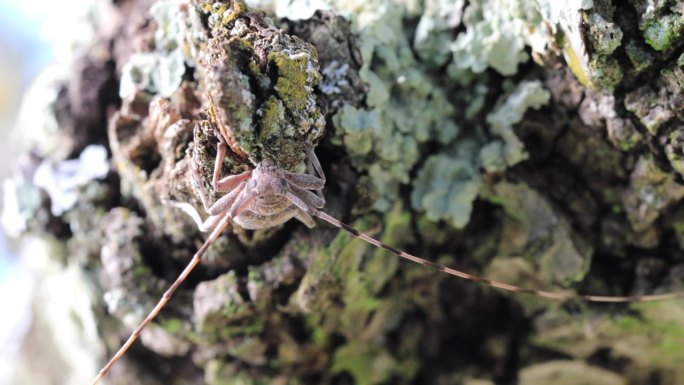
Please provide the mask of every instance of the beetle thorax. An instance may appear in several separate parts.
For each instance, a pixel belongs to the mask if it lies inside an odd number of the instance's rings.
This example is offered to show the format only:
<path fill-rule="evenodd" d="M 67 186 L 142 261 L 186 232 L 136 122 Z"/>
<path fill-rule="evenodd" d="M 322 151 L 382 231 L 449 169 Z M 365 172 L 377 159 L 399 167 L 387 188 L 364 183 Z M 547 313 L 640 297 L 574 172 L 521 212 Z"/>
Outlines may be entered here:
<path fill-rule="evenodd" d="M 253 170 L 252 179 L 255 191 L 262 197 L 274 195 L 282 195 L 285 188 L 287 188 L 287 184 L 280 170 L 271 159 L 266 159 L 256 165 L 258 166 Z"/>

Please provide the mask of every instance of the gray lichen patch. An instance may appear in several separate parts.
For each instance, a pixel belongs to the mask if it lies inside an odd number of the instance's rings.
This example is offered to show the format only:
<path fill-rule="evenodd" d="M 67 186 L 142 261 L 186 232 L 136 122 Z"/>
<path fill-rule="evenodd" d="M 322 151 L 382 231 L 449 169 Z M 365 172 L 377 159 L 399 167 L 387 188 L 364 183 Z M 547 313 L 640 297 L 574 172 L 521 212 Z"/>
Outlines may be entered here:
<path fill-rule="evenodd" d="M 194 292 L 193 306 L 195 318 L 197 319 L 197 331 L 203 334 L 206 344 L 228 336 L 232 333 L 229 325 L 234 324 L 234 333 L 241 330 L 240 322 L 248 319 L 254 315 L 254 310 L 250 303 L 242 297 L 235 272 L 231 271 L 214 280 L 201 283 Z M 258 333 L 258 328 L 253 324 L 253 330 Z"/>
<path fill-rule="evenodd" d="M 552 382 L 559 385 L 568 385 L 590 383 L 596 382 L 608 385 L 626 385 L 628 381 L 616 373 L 596 367 L 591 366 L 581 361 L 567 361 L 551 361 L 523 368 L 520 379 L 523 383 L 531 385 L 542 385 Z"/>
<path fill-rule="evenodd" d="M 606 55 L 612 53 L 620 46 L 623 34 L 619 26 L 618 26 L 613 22 L 608 22 L 597 12 L 591 12 L 588 17 L 587 23 L 589 26 L 589 36 L 591 40 L 593 49 L 598 53 Z"/>
<path fill-rule="evenodd" d="M 581 240 L 564 217 L 555 211 L 552 205 L 548 202 L 537 192 L 522 184 L 516 185 L 505 183 L 500 183 L 491 187 L 489 199 L 502 205 L 513 221 L 505 221 L 504 233 L 510 235 L 503 237 L 499 253 L 511 256 L 525 256 L 537 266 L 535 281 L 541 279 L 547 282 L 554 282 L 565 284 L 581 281 L 588 270 L 593 252 L 592 247 Z M 530 286 L 530 282 L 517 282 L 526 287 Z"/>
<path fill-rule="evenodd" d="M 643 136 L 637 129 L 634 123 L 628 119 L 615 118 L 607 121 L 606 125 L 608 136 L 611 141 L 617 148 L 626 151 L 633 149 L 639 144 L 643 142 Z"/>
<path fill-rule="evenodd" d="M 103 225 L 102 232 L 105 236 L 101 257 L 104 281 L 102 285 L 106 291 L 103 295 L 109 313 L 116 316 L 129 328 L 134 328 L 143 320 L 150 308 L 154 306 L 165 289 L 166 282 L 155 276 L 149 266 L 145 264 L 141 253 L 142 245 L 145 240 L 145 227 L 143 219 L 123 208 L 110 211 L 102 220 Z M 185 338 L 190 330 L 190 323 L 182 317 L 177 318 L 166 315 L 156 321 L 164 325 L 174 323 L 178 325 L 174 330 L 167 330 L 158 324 L 153 325 L 142 333 L 141 338 L 147 347 L 164 356 L 182 356 L 190 350 L 190 342 Z M 188 298 L 180 295 L 170 309 L 181 309 L 189 304 Z M 181 310 L 180 314 L 186 313 Z"/>
<path fill-rule="evenodd" d="M 138 90 L 142 90 L 168 98 L 180 87 L 186 70 L 186 64 L 193 66 L 192 57 L 196 48 L 193 41 L 197 33 L 194 29 L 200 24 L 196 11 L 188 7 L 184 8 L 176 1 L 156 1 L 151 7 L 149 11 L 156 26 L 153 39 L 154 50 L 145 52 L 137 52 L 132 54 L 122 68 L 121 84 L 119 91 L 119 96 L 124 99 L 129 97 Z"/>
<path fill-rule="evenodd" d="M 538 320 L 537 325 L 540 331 L 534 342 L 539 346 L 557 349 L 574 357 L 586 358 L 603 346 L 612 346 L 611 354 L 620 359 L 628 360 L 632 363 L 628 369 L 621 371 L 622 376 L 638 382 L 647 383 L 649 370 L 659 370 L 674 379 L 675 384 L 684 374 L 678 362 L 683 357 L 680 342 L 684 337 L 681 332 L 682 306 L 675 304 L 646 304 L 632 305 L 630 313 L 609 317 L 598 314 L 592 314 L 579 319 L 570 314 L 550 313 Z M 565 324 L 562 319 L 575 318 L 572 325 Z"/>
<path fill-rule="evenodd" d="M 665 146 L 665 153 L 670 164 L 680 175 L 684 175 L 684 127 L 676 127 L 669 136 L 667 144 Z"/>
<path fill-rule="evenodd" d="M 161 228 L 165 225 L 173 224 L 170 229 L 177 228 L 172 234 L 173 238 L 179 241 L 183 239 L 191 223 L 172 213 L 161 204 L 160 197 L 190 199 L 192 192 L 190 180 L 186 177 L 190 159 L 184 159 L 187 142 L 191 137 L 192 127 L 190 121 L 182 118 L 181 113 L 176 106 L 165 99 L 157 98 L 150 100 L 144 97 L 141 101 L 144 115 L 140 116 L 136 112 L 138 102 L 126 100 L 121 112 L 117 112 L 112 118 L 109 125 L 109 138 L 115 164 L 119 173 L 122 177 L 122 193 L 133 197 L 138 200 L 146 212 L 150 221 Z M 184 90 L 178 90 L 175 95 L 187 102 L 189 108 L 197 103 L 192 99 L 186 100 Z"/>
<path fill-rule="evenodd" d="M 670 109 L 668 105 L 668 96 L 667 91 L 664 87 L 657 93 L 652 87 L 647 85 L 639 88 L 630 93 L 625 96 L 625 108 L 635 114 L 651 135 L 656 135 L 659 128 L 673 118 L 674 114 Z"/>
<path fill-rule="evenodd" d="M 675 181 L 674 176 L 659 169 L 651 157 L 641 157 L 637 163 L 631 175 L 631 184 L 630 189 L 626 191 L 623 198 L 628 217 L 635 230 L 640 231 L 647 229 L 655 222 L 665 209 L 675 204 L 684 197 L 684 187 Z"/>

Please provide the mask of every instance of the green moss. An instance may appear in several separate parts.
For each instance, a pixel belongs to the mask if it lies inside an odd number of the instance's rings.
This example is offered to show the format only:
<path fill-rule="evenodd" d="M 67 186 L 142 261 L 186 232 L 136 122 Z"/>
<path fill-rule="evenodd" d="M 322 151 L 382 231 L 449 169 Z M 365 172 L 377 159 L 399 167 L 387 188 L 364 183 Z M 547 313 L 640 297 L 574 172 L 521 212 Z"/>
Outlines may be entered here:
<path fill-rule="evenodd" d="M 182 323 L 179 319 L 172 318 L 170 319 L 164 319 L 159 322 L 159 326 L 161 327 L 168 332 L 172 334 L 177 334 L 181 332 L 183 324 Z"/>
<path fill-rule="evenodd" d="M 415 300 L 407 298 L 382 298 L 386 283 L 395 276 L 399 263 L 398 258 L 377 250 L 366 243 L 356 239 L 341 231 L 327 248 L 318 252 L 301 283 L 297 296 L 300 304 L 305 304 L 308 313 L 307 322 L 316 345 L 323 345 L 333 336 L 345 336 L 346 343 L 336 350 L 332 359 L 332 373 L 349 373 L 357 384 L 376 384 L 388 381 L 393 376 L 412 378 L 419 366 L 415 354 L 415 346 L 420 341 L 409 339 L 403 342 L 410 344 L 399 354 L 389 353 L 382 342 L 374 339 L 368 341 L 364 336 L 382 335 L 398 328 L 401 322 L 405 304 Z M 382 220 L 386 225 L 381 239 L 396 246 L 411 240 L 411 215 L 398 204 Z M 351 224 L 375 237 L 377 227 L 362 219 Z M 373 258 L 368 258 L 369 250 L 373 250 Z M 425 269 L 416 269 L 419 274 L 425 273 Z M 414 294 L 422 297 L 424 292 Z"/>
<path fill-rule="evenodd" d="M 259 137 L 262 142 L 278 136 L 282 129 L 282 127 L 285 121 L 285 109 L 281 101 L 271 96 L 263 105 L 261 110 L 262 114 L 260 122 L 260 128 Z"/>
<path fill-rule="evenodd" d="M 652 48 L 658 51 L 664 51 L 670 48 L 674 43 L 678 43 L 684 29 L 684 24 L 682 21 L 682 16 L 673 14 L 655 18 L 643 28 L 643 34 L 646 41 Z"/>
<path fill-rule="evenodd" d="M 224 6 L 220 7 L 223 9 L 216 13 L 223 14 L 222 20 L 221 18 L 223 24 L 228 24 L 233 21 L 238 17 L 248 11 L 248 8 L 246 4 L 243 0 L 231 0 L 232 8 L 228 9 Z"/>
<path fill-rule="evenodd" d="M 653 54 L 647 50 L 647 47 L 643 46 L 643 43 L 638 43 L 632 40 L 625 44 L 625 51 L 636 73 L 640 73 L 649 68 L 653 64 L 654 58 Z"/>
<path fill-rule="evenodd" d="M 408 244 L 414 240 L 414 235 L 412 229 L 412 216 L 410 211 L 403 208 L 402 204 L 398 203 L 384 216 L 384 229 L 380 240 L 386 244 L 401 248 Z M 391 278 L 396 274 L 400 261 L 399 257 L 389 254 L 386 250 L 376 249 L 373 252 L 373 258 L 367 261 L 364 269 L 368 276 L 373 277 L 369 282 L 371 289 L 371 293 L 377 295 Z"/>
<path fill-rule="evenodd" d="M 308 82 L 309 74 L 307 69 L 310 58 L 307 54 L 297 55 L 291 55 L 286 52 L 280 51 L 274 51 L 269 54 L 268 60 L 276 65 L 278 69 L 278 78 L 276 82 L 275 89 L 282 100 L 286 108 L 297 111 L 304 109 L 311 92 L 310 82 Z"/>
<path fill-rule="evenodd" d="M 641 373 L 657 370 L 667 372 L 675 378 L 684 378 L 684 371 L 681 366 L 684 359 L 684 308 L 680 303 L 668 301 L 661 302 L 637 303 L 630 305 L 630 312 L 626 314 L 609 316 L 603 311 L 597 313 L 585 307 L 580 312 L 576 309 L 571 312 L 559 308 L 552 312 L 547 311 L 544 315 L 536 320 L 538 332 L 534 338 L 534 343 L 542 347 L 555 350 L 580 359 L 590 358 L 598 351 L 610 347 L 610 356 L 628 363 L 633 371 Z M 675 380 L 671 383 L 681 383 Z"/>
<path fill-rule="evenodd" d="M 277 381 L 264 374 L 246 373 L 243 368 L 233 363 L 226 363 L 228 360 L 224 359 L 212 359 L 205 364 L 205 371 L 204 380 L 207 385 L 269 385 Z M 291 381 L 284 384 L 291 385 Z"/>
<path fill-rule="evenodd" d="M 372 345 L 360 340 L 356 340 L 349 343 L 336 351 L 333 360 L 333 364 L 331 370 L 334 373 L 348 372 L 354 379 L 356 385 L 369 385 L 382 383 L 388 380 L 393 372 L 398 366 L 396 361 L 389 355 L 385 349 L 375 348 Z"/>
<path fill-rule="evenodd" d="M 673 169 L 677 171 L 680 175 L 684 175 L 684 156 L 682 153 L 682 148 L 684 148 L 684 132 L 681 130 L 675 130 L 669 135 L 668 142 L 665 146 L 665 153 L 668 160 Z"/>
<path fill-rule="evenodd" d="M 240 338 L 233 338 L 232 340 L 234 343 L 229 346 L 228 351 L 230 355 L 248 363 L 256 360 L 260 362 L 265 360 L 266 349 L 268 348 L 264 341 L 259 338 L 255 338 L 248 336 Z"/>
<path fill-rule="evenodd" d="M 594 56 L 589 59 L 588 67 L 590 72 L 591 84 L 600 89 L 605 90 L 612 90 L 622 79 L 624 75 L 619 63 L 615 58 L 606 56 Z"/>
<path fill-rule="evenodd" d="M 613 323 L 606 326 L 605 333 L 612 338 L 624 338 L 631 347 L 626 347 L 621 353 L 633 355 L 635 361 L 642 364 L 646 363 L 660 367 L 674 369 L 680 369 L 681 362 L 684 362 L 684 306 L 663 302 L 641 303 L 633 304 L 632 308 L 638 310 L 640 314 L 633 316 L 624 316 L 619 318 Z"/>

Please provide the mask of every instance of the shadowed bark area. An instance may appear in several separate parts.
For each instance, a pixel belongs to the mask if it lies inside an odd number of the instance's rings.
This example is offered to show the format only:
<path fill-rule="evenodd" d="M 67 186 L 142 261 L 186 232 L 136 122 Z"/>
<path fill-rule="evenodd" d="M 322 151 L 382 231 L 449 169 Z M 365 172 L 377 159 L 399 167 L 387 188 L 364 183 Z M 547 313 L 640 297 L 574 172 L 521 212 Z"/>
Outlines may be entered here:
<path fill-rule="evenodd" d="M 595 1 L 589 6 L 558 5 L 559 11 L 541 1 L 502 6 L 498 0 L 458 1 L 381 7 L 372 0 L 352 15 L 348 5 L 332 3 L 334 11 L 309 12 L 312 17 L 293 17 L 300 4 L 294 0 L 285 15 L 247 8 L 244 3 L 196 0 L 181 4 L 173 1 L 121 1 L 98 10 L 112 22 L 97 28 L 97 41 L 72 62 L 68 79 L 60 79 L 50 111 L 60 128 L 48 138 L 60 146 L 36 146 L 15 185 L 38 191 L 33 175 L 41 164 L 65 165 L 94 144 L 106 146 L 110 172 L 76 186 L 77 202 L 64 204 L 64 186 L 41 187 L 40 203 L 21 209 L 29 232 L 51 243 L 60 269 L 76 266 L 93 295 L 90 310 L 78 316 L 94 318 L 100 346 L 93 347 L 81 336 L 81 348 L 104 363 L 155 304 L 206 238 L 189 216 L 162 201 L 189 202 L 206 218 L 195 184 L 209 191 L 219 139 L 230 147 L 222 166 L 223 175 L 238 174 L 269 158 L 288 171 L 304 172 L 306 147 L 314 147 L 327 177 L 325 212 L 392 245 L 438 263 L 527 288 L 605 295 L 637 295 L 682 290 L 684 279 L 683 137 L 684 107 L 681 9 L 673 3 Z M 684 381 L 684 302 L 613 305 L 555 301 L 494 290 L 400 260 L 321 222 L 312 230 L 294 220 L 268 230 L 248 231 L 233 225 L 212 246 L 203 261 L 127 355 L 108 373 L 109 384 L 577 384 L 676 384 Z M 202 180 L 193 182 L 191 169 L 198 169 Z M 77 174 L 91 166 L 82 160 Z M 51 176 L 65 178 L 55 167 Z"/>

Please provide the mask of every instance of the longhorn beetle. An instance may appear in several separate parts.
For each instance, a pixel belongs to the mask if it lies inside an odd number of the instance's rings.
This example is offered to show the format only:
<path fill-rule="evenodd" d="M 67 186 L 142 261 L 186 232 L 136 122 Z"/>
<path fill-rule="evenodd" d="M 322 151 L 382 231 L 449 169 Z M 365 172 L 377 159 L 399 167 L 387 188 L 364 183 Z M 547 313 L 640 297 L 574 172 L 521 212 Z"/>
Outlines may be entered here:
<path fill-rule="evenodd" d="M 203 190 L 199 168 L 193 168 L 193 178 L 209 218 L 203 222 L 193 207 L 184 202 L 166 202 L 190 214 L 202 231 L 211 231 L 210 235 L 194 255 L 189 263 L 147 316 L 136 328 L 124 344 L 101 370 L 91 384 L 96 385 L 109 370 L 126 352 L 139 336 L 141 332 L 158 314 L 181 284 L 201 261 L 207 250 L 227 226 L 232 222 L 246 229 L 264 229 L 281 224 L 294 217 L 310 228 L 315 225 L 312 217 L 316 217 L 374 246 L 384 249 L 397 256 L 453 276 L 507 291 L 560 300 L 575 299 L 592 302 L 614 303 L 655 301 L 683 297 L 684 291 L 649 295 L 615 296 L 587 295 L 555 292 L 525 288 L 485 278 L 429 261 L 383 243 L 367 234 L 356 229 L 321 210 L 325 203 L 322 193 L 326 180 L 319 162 L 312 148 L 306 150 L 306 173 L 294 173 L 280 168 L 270 159 L 264 159 L 253 169 L 234 175 L 221 177 L 221 165 L 228 149 L 225 138 L 220 135 L 212 179 L 212 185 L 215 191 L 226 193 L 212 205 L 208 205 L 208 198 Z"/>
<path fill-rule="evenodd" d="M 237 71 L 239 62 L 230 62 L 232 54 L 242 54 L 243 45 L 230 52 L 231 47 L 220 40 L 222 35 L 217 33 L 207 44 L 206 64 L 199 59 L 198 74 L 208 85 L 209 116 L 218 140 L 216 156 L 211 181 L 213 191 L 225 194 L 213 204 L 209 204 L 202 180 L 202 170 L 197 159 L 199 146 L 195 144 L 193 151 L 193 165 L 190 172 L 193 184 L 209 217 L 203 221 L 193 206 L 184 202 L 166 202 L 190 215 L 202 231 L 210 231 L 209 235 L 184 269 L 156 305 L 94 379 L 92 385 L 97 384 L 127 351 L 139 336 L 141 332 L 158 314 L 178 288 L 200 262 L 208 249 L 230 223 L 246 229 L 264 229 L 279 225 L 294 217 L 310 228 L 315 225 L 314 216 L 376 247 L 384 249 L 397 256 L 453 276 L 507 291 L 560 300 L 571 299 L 608 303 L 664 300 L 684 296 L 684 291 L 653 295 L 611 296 L 572 294 L 530 289 L 484 278 L 423 259 L 386 244 L 322 211 L 325 201 L 322 192 L 327 179 L 314 152 L 314 143 L 320 139 L 324 119 L 314 119 L 309 138 L 298 159 L 303 159 L 306 171 L 301 173 L 290 171 L 274 158 L 281 148 L 271 149 L 252 162 L 255 167 L 234 175 L 222 176 L 222 164 L 229 151 L 238 154 L 235 134 L 223 124 L 224 118 L 214 107 L 212 100 L 249 94 L 249 88 L 225 93 L 222 87 L 239 86 L 240 74 L 224 79 L 222 71 Z M 258 16 L 245 14 L 249 20 L 241 20 L 242 15 L 239 11 L 223 19 L 257 28 L 260 39 L 297 45 L 297 50 L 273 52 L 263 56 L 269 61 L 263 66 L 279 63 L 310 69 L 313 62 L 316 67 L 308 75 L 304 88 L 313 88 L 318 67 L 316 55 L 308 45 L 273 28 L 258 27 Z M 269 99 L 275 107 L 282 106 L 304 112 L 309 108 L 316 108 L 315 101 L 308 103 L 284 92 L 285 84 L 280 89 L 277 83 L 275 89 L 280 99 Z M 261 49 L 270 50 L 273 45 L 265 44 Z M 303 113 L 304 118 L 310 118 L 309 113 Z"/>

